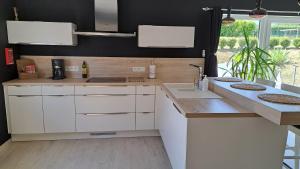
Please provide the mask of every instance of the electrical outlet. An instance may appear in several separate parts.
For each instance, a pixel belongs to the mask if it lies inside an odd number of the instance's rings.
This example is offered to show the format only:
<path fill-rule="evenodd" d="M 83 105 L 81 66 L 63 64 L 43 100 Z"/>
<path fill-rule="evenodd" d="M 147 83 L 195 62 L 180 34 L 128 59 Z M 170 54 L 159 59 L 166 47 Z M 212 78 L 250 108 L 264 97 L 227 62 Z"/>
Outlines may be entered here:
<path fill-rule="evenodd" d="M 132 68 L 132 72 L 145 72 L 145 67 L 132 67 L 131 70 Z"/>
<path fill-rule="evenodd" d="M 72 72 L 76 72 L 80 71 L 79 66 L 66 66 L 65 69 L 65 71 Z"/>

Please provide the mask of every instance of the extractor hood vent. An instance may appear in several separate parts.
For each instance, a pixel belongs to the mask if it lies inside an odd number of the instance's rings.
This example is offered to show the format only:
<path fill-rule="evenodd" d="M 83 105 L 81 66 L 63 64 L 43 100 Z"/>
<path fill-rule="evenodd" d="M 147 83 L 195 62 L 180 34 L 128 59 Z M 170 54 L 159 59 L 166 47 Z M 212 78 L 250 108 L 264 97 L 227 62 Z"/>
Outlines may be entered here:
<path fill-rule="evenodd" d="M 95 31 L 97 32 L 74 32 L 74 34 L 84 36 L 94 36 L 115 37 L 119 37 L 123 38 L 130 37 L 136 37 L 136 33 L 122 33 L 118 32 L 118 0 L 95 0 Z"/>
<path fill-rule="evenodd" d="M 117 0 L 95 0 L 95 30 L 97 31 L 114 32 L 118 32 L 118 4 Z"/>

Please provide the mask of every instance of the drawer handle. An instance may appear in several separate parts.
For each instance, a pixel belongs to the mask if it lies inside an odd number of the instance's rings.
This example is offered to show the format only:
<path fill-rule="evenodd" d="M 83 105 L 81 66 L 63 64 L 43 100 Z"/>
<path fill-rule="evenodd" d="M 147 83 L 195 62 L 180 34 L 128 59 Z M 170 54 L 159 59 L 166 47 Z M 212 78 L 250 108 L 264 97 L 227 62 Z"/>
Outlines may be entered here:
<path fill-rule="evenodd" d="M 72 95 L 44 95 L 42 96 L 46 96 L 59 97 L 70 96 Z"/>
<path fill-rule="evenodd" d="M 68 87 L 65 85 L 46 85 L 42 87 L 66 87 L 64 86 Z M 72 86 L 71 85 L 71 87 L 72 87 Z"/>
<path fill-rule="evenodd" d="M 119 113 L 86 113 L 83 115 L 90 116 L 96 116 L 111 115 L 120 115 L 131 114 L 128 112 L 121 112 Z"/>
<path fill-rule="evenodd" d="M 182 114 L 182 113 L 177 106 L 173 103 L 173 105 L 177 111 L 181 114 Z"/>
<path fill-rule="evenodd" d="M 38 87 L 38 85 L 9 85 L 12 87 Z"/>
<path fill-rule="evenodd" d="M 37 97 L 37 95 L 18 95 L 15 97 L 21 97 L 19 98 L 24 97 L 22 98 L 29 97 Z"/>
<path fill-rule="evenodd" d="M 108 94 L 102 95 L 90 94 L 86 94 L 88 95 L 84 95 L 82 96 L 95 97 L 102 97 L 115 96 L 130 96 L 127 94 Z"/>
<path fill-rule="evenodd" d="M 152 112 L 140 112 L 143 114 L 150 114 L 154 112 Z"/>
<path fill-rule="evenodd" d="M 87 87 L 96 88 L 111 87 L 128 87 L 128 85 L 114 85 L 108 86 L 110 85 L 104 86 L 93 86 L 83 85 L 83 87 Z"/>

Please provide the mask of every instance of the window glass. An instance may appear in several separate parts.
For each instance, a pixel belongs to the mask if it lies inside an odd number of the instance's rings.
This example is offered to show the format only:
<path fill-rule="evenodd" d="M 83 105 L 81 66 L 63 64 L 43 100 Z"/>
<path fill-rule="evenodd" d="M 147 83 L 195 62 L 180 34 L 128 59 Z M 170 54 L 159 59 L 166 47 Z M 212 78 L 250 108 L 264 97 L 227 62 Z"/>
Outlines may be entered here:
<path fill-rule="evenodd" d="M 231 76 L 228 74 L 224 74 L 227 72 L 223 69 L 225 69 L 229 70 L 227 65 L 228 61 L 231 56 L 239 51 L 244 47 L 245 43 L 245 41 L 243 33 L 243 29 L 245 29 L 248 35 L 249 33 L 250 37 L 250 43 L 258 43 L 259 27 L 259 21 L 257 20 L 247 20 L 237 19 L 233 24 L 229 25 L 222 25 L 221 32 L 221 34 L 219 44 L 219 48 L 217 53 L 218 59 L 218 65 L 219 69 L 218 70 L 219 76 Z"/>
<path fill-rule="evenodd" d="M 296 23 L 286 23 L 272 22 L 271 24 L 270 37 L 268 45 L 270 49 L 269 51 L 273 58 L 275 62 L 278 62 L 279 66 L 277 73 L 277 81 L 293 85 L 300 85 L 300 28 L 300 24 Z"/>

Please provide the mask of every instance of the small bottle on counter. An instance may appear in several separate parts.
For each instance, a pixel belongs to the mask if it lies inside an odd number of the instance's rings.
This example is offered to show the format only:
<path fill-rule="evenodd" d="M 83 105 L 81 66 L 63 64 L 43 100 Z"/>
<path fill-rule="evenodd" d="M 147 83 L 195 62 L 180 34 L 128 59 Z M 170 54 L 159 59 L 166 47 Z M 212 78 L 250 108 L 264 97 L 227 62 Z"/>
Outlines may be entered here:
<path fill-rule="evenodd" d="M 202 91 L 208 91 L 208 85 L 209 81 L 206 75 L 204 75 L 204 77 L 202 81 Z"/>
<path fill-rule="evenodd" d="M 88 76 L 88 69 L 87 64 L 84 60 L 83 62 L 82 67 L 82 78 L 87 78 Z"/>

